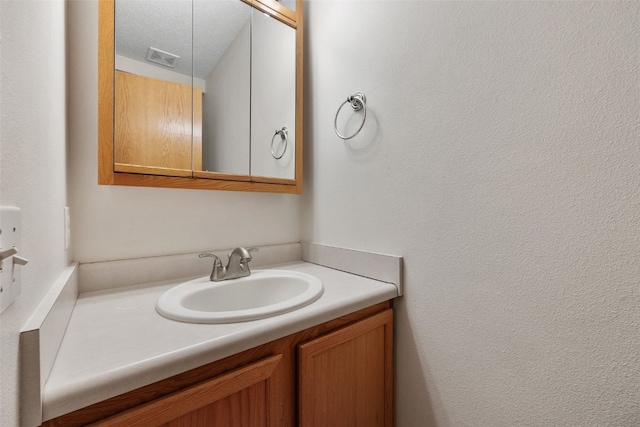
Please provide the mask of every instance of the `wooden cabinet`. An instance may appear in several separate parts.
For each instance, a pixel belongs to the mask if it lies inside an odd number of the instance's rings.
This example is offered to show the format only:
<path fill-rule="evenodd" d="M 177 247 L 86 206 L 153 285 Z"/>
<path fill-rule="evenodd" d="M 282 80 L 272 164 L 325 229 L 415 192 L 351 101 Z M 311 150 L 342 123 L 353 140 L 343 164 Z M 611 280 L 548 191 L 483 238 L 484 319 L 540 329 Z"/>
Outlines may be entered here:
<path fill-rule="evenodd" d="M 393 425 L 393 317 L 392 310 L 387 310 L 376 315 L 301 345 L 299 349 L 299 406 L 301 427 L 324 426 L 337 426 L 388 427 Z"/>
<path fill-rule="evenodd" d="M 182 427 L 193 426 L 284 427 L 305 426 L 393 426 L 393 310 L 387 301 L 209 364 L 45 422 L 43 426 L 145 426 Z"/>
<path fill-rule="evenodd" d="M 172 427 L 195 426 L 212 426 L 267 427 L 271 409 L 276 403 L 268 400 L 277 393 L 269 393 L 272 386 L 271 378 L 281 362 L 282 356 L 277 355 L 253 363 L 241 368 L 136 407 L 93 424 L 100 427 L 119 426 L 155 426 Z"/>
<path fill-rule="evenodd" d="M 134 108 L 136 113 L 124 118 L 116 116 L 123 113 L 120 99 L 123 89 L 116 80 L 116 39 L 127 40 L 126 34 L 136 35 L 131 40 L 143 43 L 134 49 L 146 52 L 149 47 L 140 36 L 149 25 L 123 29 L 115 20 L 116 0 L 98 0 L 98 184 L 174 188 L 264 192 L 300 194 L 303 187 L 303 124 L 304 88 L 303 0 L 296 0 L 295 12 L 274 0 L 241 0 L 256 10 L 256 16 L 269 15 L 294 32 L 290 52 L 294 59 L 290 64 L 294 67 L 284 74 L 281 60 L 263 61 L 265 66 L 255 71 L 255 75 L 264 76 L 268 68 L 270 77 L 258 80 L 265 81 L 268 86 L 260 85 L 249 76 L 245 81 L 237 77 L 243 73 L 235 69 L 225 83 L 227 88 L 239 83 L 251 94 L 250 103 L 256 110 L 251 117 L 270 115 L 277 110 L 288 116 L 293 111 L 292 124 L 282 122 L 266 125 L 268 133 L 259 136 L 264 146 L 268 148 L 275 130 L 288 126 L 290 142 L 287 153 L 282 160 L 273 158 L 270 150 L 265 149 L 264 161 L 272 167 L 260 169 L 255 174 L 248 169 L 256 167 L 257 156 L 250 154 L 244 159 L 246 170 L 236 171 L 234 164 L 231 170 L 202 164 L 202 144 L 206 155 L 224 144 L 227 153 L 242 143 L 248 151 L 252 147 L 250 121 L 245 124 L 242 134 L 246 134 L 248 138 L 243 138 L 230 127 L 234 138 L 212 141 L 207 131 L 202 132 L 202 97 L 212 99 L 213 93 L 203 95 L 199 92 L 182 96 L 182 101 L 193 98 L 198 105 L 166 102 L 168 98 L 161 95 L 168 90 L 163 86 L 159 92 L 136 93 L 134 102 L 143 104 L 142 111 L 126 102 L 125 108 Z M 179 46 L 193 45 L 193 23 L 201 22 L 200 28 L 227 28 L 233 35 L 238 34 L 238 28 L 231 31 L 232 21 L 240 22 L 239 18 L 231 19 L 228 13 L 200 13 L 196 9 L 197 20 L 190 19 L 183 24 L 189 28 Z M 155 31 L 177 37 L 180 18 L 172 9 L 169 16 L 161 16 L 164 8 L 156 7 L 151 14 L 144 12 L 141 19 L 157 23 Z M 266 109 L 258 109 L 256 100 L 263 98 L 252 95 L 260 86 L 263 90 L 270 89 L 279 78 L 290 87 L 291 96 L 268 100 Z M 243 96 L 230 96 L 219 111 L 232 114 L 219 117 L 217 123 L 236 123 L 238 109 L 243 110 Z M 153 118 L 162 124 L 156 134 L 148 134 L 144 128 L 150 117 L 145 117 L 147 111 L 153 111 Z M 129 128 L 139 131 L 146 140 L 142 149 L 132 141 L 120 141 L 122 130 L 126 137 L 138 139 L 137 135 L 132 136 Z M 204 47 L 201 40 L 197 40 L 198 53 L 213 54 L 213 49 Z M 251 55 L 257 48 L 249 46 L 246 52 L 246 63 L 253 63 L 256 59 Z M 190 143 L 191 109 L 196 120 L 193 124 L 193 149 L 185 146 Z M 169 32 L 161 26 L 163 19 L 175 23 Z M 209 57 L 195 56 L 195 63 L 209 63 Z M 211 69 L 197 74 L 198 79 L 211 76 Z M 272 44 L 284 49 L 280 40 L 273 35 Z M 206 129 L 216 125 L 205 114 Z M 221 41 L 225 38 L 206 36 L 206 40 Z M 183 60 L 193 53 L 191 48 L 183 55 Z M 180 117 L 179 122 L 174 117 L 176 110 Z M 161 117 L 163 112 L 168 112 L 170 117 Z M 146 63 L 145 58 L 138 58 L 141 63 Z M 265 35 L 258 38 L 265 42 Z M 119 57 L 128 56 L 120 52 Z"/>
<path fill-rule="evenodd" d="M 115 132 L 117 143 L 115 147 L 115 171 L 164 175 L 191 176 L 193 170 L 202 170 L 202 92 L 200 88 L 174 82 L 147 77 L 116 70 L 116 87 Z"/>

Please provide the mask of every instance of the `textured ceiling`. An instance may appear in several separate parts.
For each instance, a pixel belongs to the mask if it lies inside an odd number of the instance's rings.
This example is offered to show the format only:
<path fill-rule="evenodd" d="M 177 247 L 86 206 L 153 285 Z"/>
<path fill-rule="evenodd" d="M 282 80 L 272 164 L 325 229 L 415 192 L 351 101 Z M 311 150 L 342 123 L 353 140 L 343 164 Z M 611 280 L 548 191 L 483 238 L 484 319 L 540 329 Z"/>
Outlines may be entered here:
<path fill-rule="evenodd" d="M 244 25 L 250 20 L 251 7 L 238 0 L 175 0 L 116 0 L 115 14 L 116 46 L 116 54 L 145 62 L 150 46 L 181 57 L 174 71 L 188 75 L 192 74 L 196 77 L 205 78 Z"/>

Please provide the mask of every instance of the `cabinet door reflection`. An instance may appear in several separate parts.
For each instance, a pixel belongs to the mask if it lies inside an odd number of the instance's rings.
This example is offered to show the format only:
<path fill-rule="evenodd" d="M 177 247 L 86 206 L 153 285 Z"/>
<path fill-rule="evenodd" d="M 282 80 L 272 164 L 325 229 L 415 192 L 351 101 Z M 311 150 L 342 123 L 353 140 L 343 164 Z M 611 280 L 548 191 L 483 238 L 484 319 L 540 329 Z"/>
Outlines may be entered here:
<path fill-rule="evenodd" d="M 115 133 L 117 142 L 115 153 L 116 169 L 126 169 L 128 165 L 136 166 L 148 173 L 169 174 L 180 176 L 190 176 L 192 169 L 201 170 L 201 142 L 200 128 L 202 95 L 200 89 L 186 85 L 124 72 L 116 71 L 116 90 Z"/>

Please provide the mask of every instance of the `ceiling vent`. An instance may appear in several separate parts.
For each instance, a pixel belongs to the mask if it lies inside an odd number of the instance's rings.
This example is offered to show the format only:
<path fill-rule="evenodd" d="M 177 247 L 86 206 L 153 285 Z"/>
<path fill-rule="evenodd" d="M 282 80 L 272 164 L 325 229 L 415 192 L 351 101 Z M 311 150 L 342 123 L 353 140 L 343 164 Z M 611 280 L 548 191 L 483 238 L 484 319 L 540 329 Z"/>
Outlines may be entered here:
<path fill-rule="evenodd" d="M 175 68 L 180 57 L 176 55 L 151 47 L 150 46 L 146 60 L 167 67 L 171 68 Z"/>

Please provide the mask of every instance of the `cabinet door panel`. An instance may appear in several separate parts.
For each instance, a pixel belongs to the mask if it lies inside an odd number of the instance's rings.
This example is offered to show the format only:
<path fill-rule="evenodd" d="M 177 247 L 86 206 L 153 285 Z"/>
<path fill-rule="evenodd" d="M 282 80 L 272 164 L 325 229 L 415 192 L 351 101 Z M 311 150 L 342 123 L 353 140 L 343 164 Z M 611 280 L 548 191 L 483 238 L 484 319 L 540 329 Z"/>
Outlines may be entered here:
<path fill-rule="evenodd" d="M 265 403 L 267 397 L 266 388 L 266 381 L 262 381 L 204 407 L 173 420 L 161 427 L 223 426 L 232 427 L 267 427 L 267 407 Z"/>
<path fill-rule="evenodd" d="M 93 424 L 97 426 L 142 426 L 146 427 L 157 426 L 175 427 L 207 425 L 238 427 L 254 427 L 267 426 L 271 409 L 277 402 L 269 401 L 270 395 L 277 394 L 271 392 L 272 383 L 270 379 L 280 371 L 282 355 L 275 355 L 159 399 L 147 403 Z"/>
<path fill-rule="evenodd" d="M 392 358 L 393 346 L 393 315 L 391 309 L 379 314 L 299 346 L 300 423 L 301 427 L 316 426 L 360 426 L 364 427 L 391 426 L 393 422 L 393 362 Z"/>
<path fill-rule="evenodd" d="M 200 89 L 178 83 L 117 71 L 116 76 L 116 115 L 115 130 L 117 140 L 115 154 L 115 163 L 123 168 L 137 168 L 146 173 L 155 168 L 171 175 L 171 170 L 181 170 L 188 174 L 192 169 L 201 170 L 201 133 L 202 95 Z M 192 165 L 192 150 L 194 148 L 196 164 Z"/>

